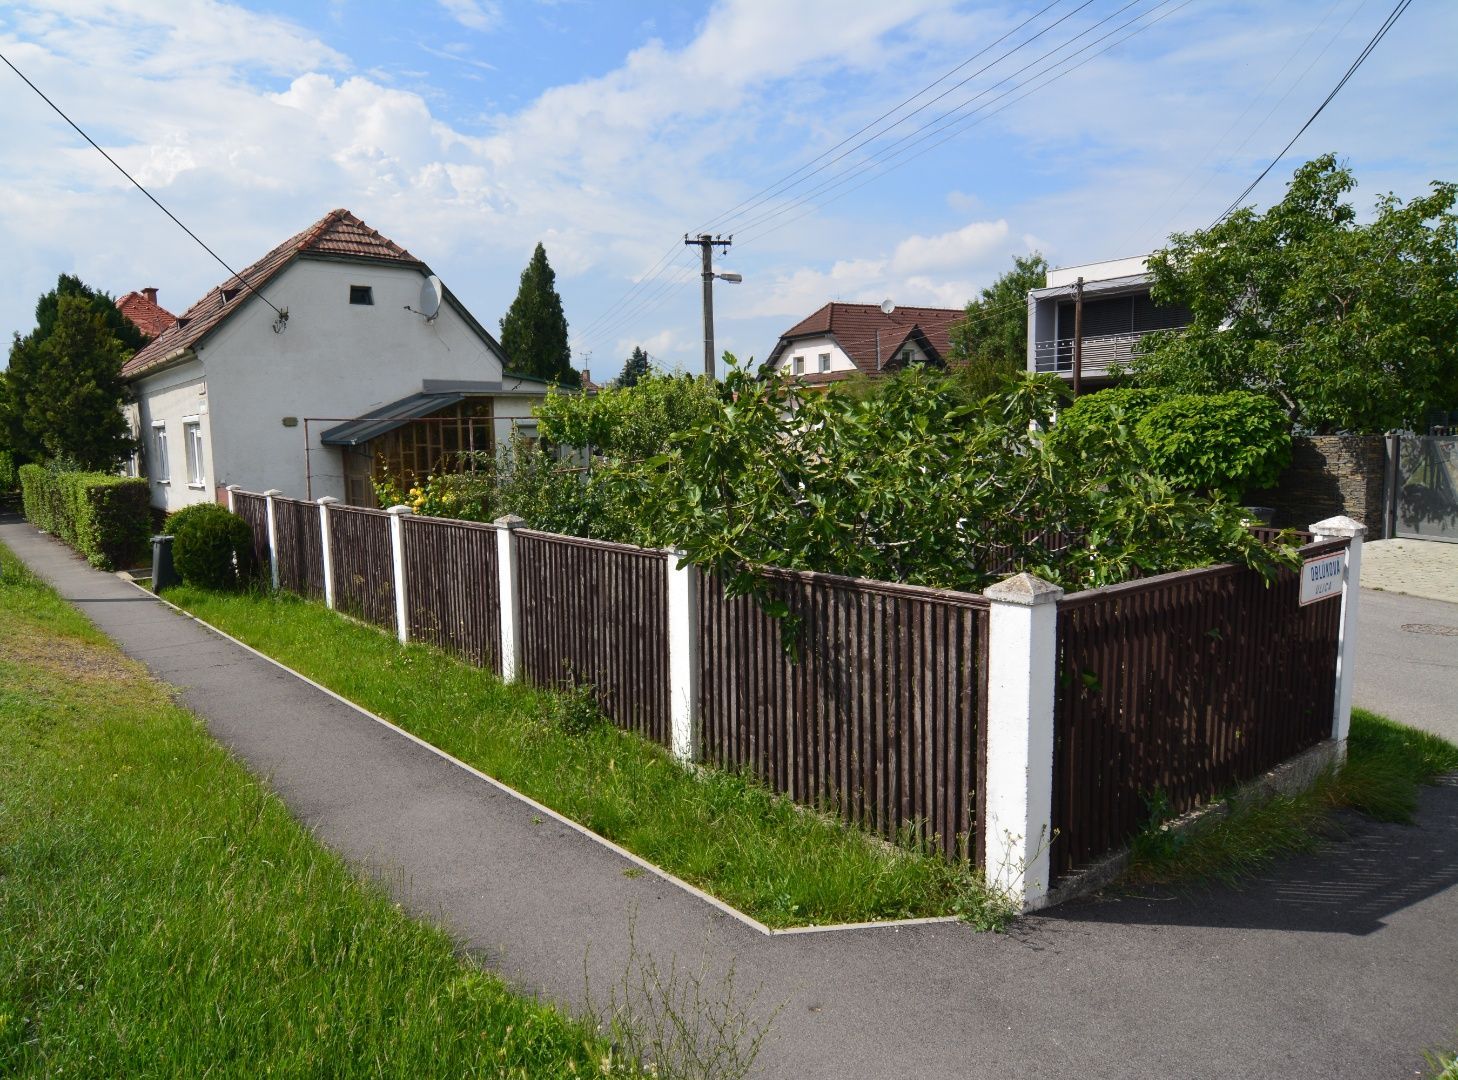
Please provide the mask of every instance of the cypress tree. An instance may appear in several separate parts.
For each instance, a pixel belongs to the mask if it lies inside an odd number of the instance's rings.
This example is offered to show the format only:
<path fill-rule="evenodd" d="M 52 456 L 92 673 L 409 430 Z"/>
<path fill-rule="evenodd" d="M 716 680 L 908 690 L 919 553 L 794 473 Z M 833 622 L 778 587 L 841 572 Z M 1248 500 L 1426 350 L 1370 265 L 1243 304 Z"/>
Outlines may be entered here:
<path fill-rule="evenodd" d="M 543 245 L 539 242 L 528 265 L 521 275 L 519 292 L 501 322 L 500 342 L 513 371 L 565 385 L 578 386 L 581 378 L 571 365 L 568 330 L 561 299 L 555 288 L 555 274 L 550 265 Z"/>
<path fill-rule="evenodd" d="M 626 361 L 622 370 L 616 380 L 617 385 L 621 387 L 630 387 L 635 385 L 642 379 L 648 375 L 650 370 L 650 358 L 640 346 L 635 346 L 631 355 Z"/>

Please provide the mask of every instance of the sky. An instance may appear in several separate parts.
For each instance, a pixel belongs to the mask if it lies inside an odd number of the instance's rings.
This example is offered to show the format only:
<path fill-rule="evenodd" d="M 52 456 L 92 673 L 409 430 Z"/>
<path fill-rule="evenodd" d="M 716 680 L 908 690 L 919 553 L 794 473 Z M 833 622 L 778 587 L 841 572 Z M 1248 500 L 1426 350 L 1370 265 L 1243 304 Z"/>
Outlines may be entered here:
<path fill-rule="evenodd" d="M 1171 232 L 1208 226 L 1296 132 L 1392 9 L 1389 0 L 1035 0 L 1028 4 L 908 0 L 725 0 L 708 3 L 594 3 L 589 0 L 415 0 L 415 4 L 230 2 L 216 0 L 13 0 L 0 7 L 0 51 L 227 262 L 238 269 L 336 207 L 346 207 L 427 263 L 488 329 L 498 327 L 536 242 L 545 244 L 569 321 L 575 362 L 603 382 L 639 344 L 664 368 L 700 369 L 703 349 L 698 249 L 684 246 L 684 233 L 734 234 L 716 267 L 745 279 L 715 284 L 717 349 L 763 359 L 783 331 L 830 300 L 959 307 L 1030 250 L 1062 266 L 1148 252 Z M 0 65 L 0 240 L 8 264 L 0 288 L 0 332 L 29 331 L 36 299 L 66 271 L 115 296 L 148 285 L 178 314 L 227 274 L 5 67 Z M 1331 150 L 1356 172 L 1360 209 L 1387 191 L 1411 199 L 1435 180 L 1458 180 L 1458 3 L 1419 0 L 1250 199 L 1269 205 L 1299 162 Z"/>

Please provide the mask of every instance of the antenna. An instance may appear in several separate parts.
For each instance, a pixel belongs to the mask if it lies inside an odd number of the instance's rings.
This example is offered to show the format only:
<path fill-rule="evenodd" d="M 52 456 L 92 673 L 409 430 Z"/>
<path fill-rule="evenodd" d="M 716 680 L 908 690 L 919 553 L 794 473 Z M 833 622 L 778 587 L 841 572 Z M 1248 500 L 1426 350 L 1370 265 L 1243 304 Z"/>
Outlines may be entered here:
<path fill-rule="evenodd" d="M 405 304 L 405 309 L 421 316 L 427 321 L 434 321 L 438 315 L 443 295 L 443 287 L 439 278 L 434 275 L 430 275 L 422 282 L 418 300 L 418 309 Z"/>
<path fill-rule="evenodd" d="M 888 316 L 895 312 L 896 306 L 892 299 L 886 298 L 880 305 L 880 309 L 882 313 Z"/>

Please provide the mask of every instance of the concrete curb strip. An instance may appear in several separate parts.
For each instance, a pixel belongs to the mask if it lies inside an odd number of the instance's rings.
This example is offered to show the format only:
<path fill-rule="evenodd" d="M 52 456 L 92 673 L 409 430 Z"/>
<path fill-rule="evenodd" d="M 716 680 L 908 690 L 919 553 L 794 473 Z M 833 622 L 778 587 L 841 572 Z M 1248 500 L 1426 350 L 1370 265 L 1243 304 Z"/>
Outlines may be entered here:
<path fill-rule="evenodd" d="M 140 592 L 346 706 L 355 712 L 419 746 L 545 816 L 612 851 L 621 857 L 765 936 L 789 936 L 855 930 L 891 928 L 961 922 L 958 916 L 945 916 L 780 928 L 771 928 L 714 896 L 500 781 L 393 723 L 377 715 L 147 589 L 128 576 L 118 574 Z"/>

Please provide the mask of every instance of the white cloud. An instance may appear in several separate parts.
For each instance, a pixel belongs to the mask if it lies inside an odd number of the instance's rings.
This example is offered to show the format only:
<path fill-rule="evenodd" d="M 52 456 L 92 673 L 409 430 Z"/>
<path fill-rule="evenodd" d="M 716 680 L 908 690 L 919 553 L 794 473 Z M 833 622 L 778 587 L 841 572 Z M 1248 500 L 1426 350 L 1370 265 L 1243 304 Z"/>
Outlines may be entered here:
<path fill-rule="evenodd" d="M 492 0 L 440 0 L 440 4 L 453 19 L 466 28 L 483 32 L 494 29 L 501 21 L 502 13 L 500 5 Z"/>
<path fill-rule="evenodd" d="M 929 237 L 911 236 L 897 246 L 891 261 L 892 268 L 899 273 L 913 273 L 921 271 L 962 269 L 979 262 L 990 252 L 1001 247 L 1009 230 L 1005 219 L 988 222 L 973 222 L 958 230 Z"/>

